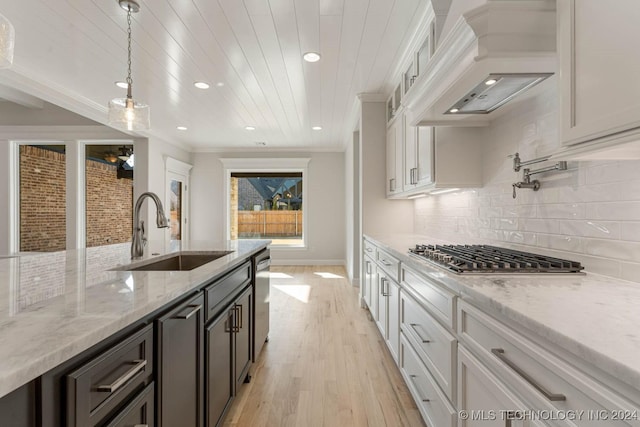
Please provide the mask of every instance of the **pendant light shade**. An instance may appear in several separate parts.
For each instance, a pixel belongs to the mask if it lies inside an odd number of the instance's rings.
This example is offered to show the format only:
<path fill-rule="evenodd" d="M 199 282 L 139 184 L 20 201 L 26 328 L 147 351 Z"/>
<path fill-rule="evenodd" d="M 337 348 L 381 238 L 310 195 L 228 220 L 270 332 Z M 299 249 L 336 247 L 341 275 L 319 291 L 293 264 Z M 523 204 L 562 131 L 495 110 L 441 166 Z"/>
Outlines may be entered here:
<path fill-rule="evenodd" d="M 108 116 L 109 125 L 116 127 L 125 129 L 129 131 L 135 131 L 148 130 L 150 127 L 150 109 L 148 105 L 140 103 L 130 98 L 116 98 L 109 101 L 109 118 Z"/>
<path fill-rule="evenodd" d="M 11 66 L 13 62 L 15 38 L 15 29 L 9 20 L 0 14 L 0 68 L 7 68 Z"/>
<path fill-rule="evenodd" d="M 118 0 L 119 5 L 127 12 L 128 36 L 128 60 L 127 77 L 126 81 L 127 85 L 127 93 L 126 98 L 117 98 L 110 100 L 109 105 L 108 122 L 110 126 L 130 131 L 137 131 L 148 130 L 150 127 L 150 109 L 148 105 L 134 100 L 132 96 L 132 87 L 133 83 L 131 75 L 132 52 L 131 43 L 131 14 L 139 11 L 140 7 L 136 0 Z"/>

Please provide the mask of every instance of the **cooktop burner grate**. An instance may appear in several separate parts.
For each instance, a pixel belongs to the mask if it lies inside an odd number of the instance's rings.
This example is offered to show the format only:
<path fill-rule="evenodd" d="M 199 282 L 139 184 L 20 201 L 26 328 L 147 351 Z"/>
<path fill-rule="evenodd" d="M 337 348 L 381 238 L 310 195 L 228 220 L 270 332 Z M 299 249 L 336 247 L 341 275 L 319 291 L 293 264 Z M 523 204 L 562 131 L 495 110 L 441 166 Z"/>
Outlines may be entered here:
<path fill-rule="evenodd" d="M 578 262 L 531 253 L 487 245 L 428 245 L 418 244 L 413 248 L 408 249 L 411 253 L 433 262 L 440 266 L 459 274 L 472 273 L 506 273 L 510 274 L 523 273 L 535 274 L 540 273 L 581 273 L 584 267 Z"/>

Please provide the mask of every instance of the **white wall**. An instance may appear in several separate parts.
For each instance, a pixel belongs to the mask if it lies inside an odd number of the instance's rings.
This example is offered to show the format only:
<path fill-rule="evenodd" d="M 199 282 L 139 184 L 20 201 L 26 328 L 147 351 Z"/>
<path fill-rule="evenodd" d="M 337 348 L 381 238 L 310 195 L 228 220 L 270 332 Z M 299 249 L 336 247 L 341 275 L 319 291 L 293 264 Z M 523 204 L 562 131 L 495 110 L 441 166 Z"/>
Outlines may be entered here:
<path fill-rule="evenodd" d="M 485 129 L 478 129 L 479 143 L 483 144 L 483 157 L 484 187 L 479 189 L 415 200 L 415 232 L 460 243 L 490 243 L 559 256 L 582 262 L 588 271 L 640 282 L 640 172 L 640 160 L 612 161 L 568 162 L 568 171 L 536 175 L 543 187 L 537 192 L 526 189 L 518 190 L 516 199 L 512 198 L 512 183 L 521 180 L 523 174 L 512 171 L 512 160 L 506 156 L 518 152 L 524 161 L 548 154 L 559 148 L 557 118 L 557 89 L 553 81 L 540 95 L 519 103 Z M 534 169 L 553 162 L 530 166 Z"/>
<path fill-rule="evenodd" d="M 272 256 L 275 263 L 302 264 L 344 264 L 345 256 L 345 186 L 344 153 L 329 152 L 325 153 L 275 152 L 195 153 L 191 178 L 191 186 L 192 230 L 197 230 L 197 234 L 192 235 L 192 239 L 205 239 L 218 240 L 225 239 L 224 206 L 224 170 L 220 158 L 294 158 L 298 157 L 310 158 L 307 175 L 305 179 L 307 210 L 304 215 L 308 224 L 307 249 L 272 248 Z"/>
<path fill-rule="evenodd" d="M 346 227 L 345 238 L 346 270 L 348 279 L 355 285 L 359 285 L 360 271 L 360 258 L 361 244 L 360 240 L 361 226 L 360 183 L 359 147 L 360 137 L 359 130 L 353 133 L 351 140 L 347 142 L 347 146 L 345 152 L 345 187 Z"/>
<path fill-rule="evenodd" d="M 168 200 L 166 200 L 166 186 L 165 161 L 168 156 L 187 163 L 192 163 L 192 156 L 190 152 L 156 138 L 144 139 L 135 139 L 134 146 L 135 157 L 134 186 L 134 200 L 143 192 L 148 191 L 156 193 L 162 202 L 166 214 L 168 215 Z M 169 229 L 158 229 L 155 224 L 155 209 L 152 200 L 144 201 L 141 218 L 146 218 L 145 225 L 148 239 L 156 241 L 166 241 Z"/>
<path fill-rule="evenodd" d="M 413 231 L 413 219 L 412 202 L 408 200 L 391 200 L 386 198 L 386 134 L 387 130 L 386 121 L 386 102 L 362 102 L 361 116 L 360 141 L 361 174 L 362 222 L 362 230 L 364 234 L 409 233 Z"/>
<path fill-rule="evenodd" d="M 50 126 L 73 125 L 95 126 L 100 124 L 91 120 L 49 103 L 43 101 L 43 108 L 29 108 L 10 102 L 0 102 L 0 126 Z"/>

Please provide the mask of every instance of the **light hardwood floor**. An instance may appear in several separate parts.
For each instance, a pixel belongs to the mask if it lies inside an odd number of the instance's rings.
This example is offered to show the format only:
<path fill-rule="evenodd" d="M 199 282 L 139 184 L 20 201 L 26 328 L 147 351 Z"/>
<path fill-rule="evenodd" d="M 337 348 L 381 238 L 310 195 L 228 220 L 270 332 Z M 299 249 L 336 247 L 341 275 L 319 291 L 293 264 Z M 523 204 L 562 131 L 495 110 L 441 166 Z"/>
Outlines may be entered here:
<path fill-rule="evenodd" d="M 337 427 L 360 426 L 424 426 L 414 402 L 368 311 L 359 307 L 357 289 L 351 286 L 342 267 L 324 266 L 313 267 L 305 266 L 286 267 L 276 266 L 271 269 L 271 319 L 269 340 L 252 370 L 253 380 L 244 385 L 225 418 L 224 426 L 314 426 Z"/>

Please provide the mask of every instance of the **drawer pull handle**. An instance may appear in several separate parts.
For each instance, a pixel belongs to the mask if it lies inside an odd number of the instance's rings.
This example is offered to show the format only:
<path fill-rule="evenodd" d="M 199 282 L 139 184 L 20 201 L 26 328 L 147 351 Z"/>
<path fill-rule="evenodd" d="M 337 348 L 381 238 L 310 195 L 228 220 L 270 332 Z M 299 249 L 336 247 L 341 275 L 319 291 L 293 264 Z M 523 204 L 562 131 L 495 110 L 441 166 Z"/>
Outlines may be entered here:
<path fill-rule="evenodd" d="M 371 252 L 374 250 L 372 248 L 368 247 L 366 249 L 367 252 Z"/>
<path fill-rule="evenodd" d="M 130 380 L 146 367 L 147 360 L 135 360 L 131 362 L 134 366 L 117 379 L 112 383 L 108 385 L 101 385 L 97 386 L 97 390 L 103 392 L 107 392 L 111 393 L 116 391 L 119 389 Z"/>
<path fill-rule="evenodd" d="M 423 343 L 430 343 L 431 341 L 431 340 L 423 338 L 417 328 L 417 327 L 421 325 L 417 324 L 410 324 L 411 328 L 415 331 L 416 334 L 422 342 Z"/>
<path fill-rule="evenodd" d="M 392 265 L 393 264 L 389 262 L 384 259 L 382 259 L 380 260 L 383 265 L 388 267 Z"/>
<path fill-rule="evenodd" d="M 185 320 L 190 318 L 199 311 L 202 307 L 202 305 L 189 305 L 191 306 L 187 306 L 192 309 L 190 312 L 185 315 L 181 314 L 182 315 L 177 315 L 173 318 L 176 319 Z"/>
<path fill-rule="evenodd" d="M 415 375 L 409 375 L 411 381 L 418 392 L 418 394 L 421 394 L 421 391 L 419 385 L 416 383 L 415 379 L 418 377 Z M 430 402 L 430 399 L 420 398 L 419 396 L 419 399 L 423 402 Z"/>
<path fill-rule="evenodd" d="M 562 394 L 558 394 L 552 393 L 545 389 L 544 387 L 505 356 L 505 351 L 500 348 L 494 348 L 490 351 L 503 362 L 506 364 L 520 376 L 541 393 L 550 401 L 566 401 L 566 396 Z"/>

